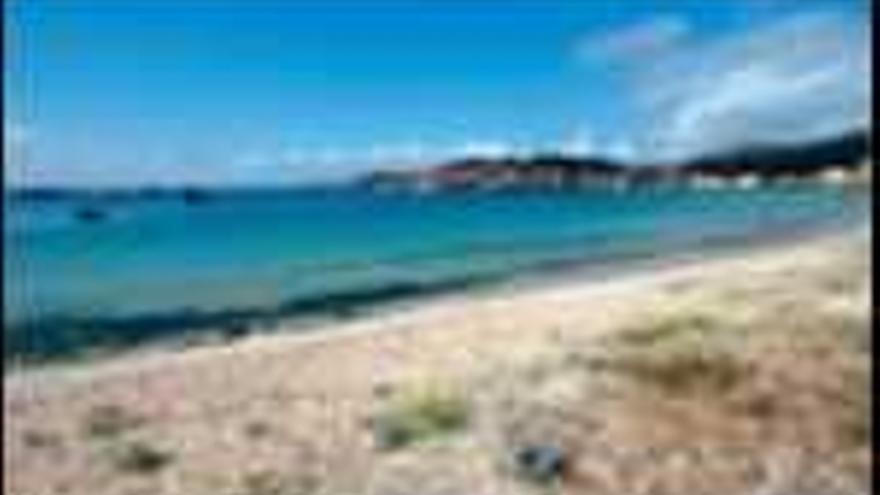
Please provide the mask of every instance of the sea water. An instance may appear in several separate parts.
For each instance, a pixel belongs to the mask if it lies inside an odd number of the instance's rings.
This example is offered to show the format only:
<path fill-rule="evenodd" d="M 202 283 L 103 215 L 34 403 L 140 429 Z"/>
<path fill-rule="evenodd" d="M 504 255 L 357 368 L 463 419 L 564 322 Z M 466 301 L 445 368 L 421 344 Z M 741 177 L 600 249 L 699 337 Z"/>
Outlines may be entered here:
<path fill-rule="evenodd" d="M 352 188 L 217 191 L 203 201 L 187 202 L 174 195 L 102 197 L 74 194 L 45 198 L 6 194 L 4 200 L 4 313 L 6 356 L 52 356 L 95 345 L 123 346 L 201 328 L 215 329 L 233 322 L 288 317 L 303 313 L 352 309 L 359 304 L 467 286 L 473 282 L 498 280 L 559 263 L 602 263 L 674 253 L 712 243 L 735 243 L 796 230 L 842 226 L 863 221 L 869 215 L 870 197 L 866 191 L 817 184 L 722 190 L 668 189 L 490 192 L 382 193 Z M 87 219 L 75 214 L 80 207 L 98 208 L 103 216 Z"/>

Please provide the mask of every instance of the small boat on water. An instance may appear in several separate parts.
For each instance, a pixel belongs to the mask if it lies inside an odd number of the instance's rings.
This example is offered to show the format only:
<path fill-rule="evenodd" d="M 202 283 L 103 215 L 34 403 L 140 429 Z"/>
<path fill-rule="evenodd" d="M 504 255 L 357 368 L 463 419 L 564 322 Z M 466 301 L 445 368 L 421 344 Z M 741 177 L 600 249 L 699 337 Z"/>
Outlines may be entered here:
<path fill-rule="evenodd" d="M 186 188 L 182 190 L 181 194 L 183 201 L 187 204 L 193 204 L 202 203 L 208 200 L 209 196 L 207 192 L 203 190 L 194 188 Z"/>
<path fill-rule="evenodd" d="M 95 223 L 103 220 L 107 217 L 107 213 L 102 209 L 92 206 L 83 206 L 75 210 L 74 215 L 79 221 L 86 223 Z"/>

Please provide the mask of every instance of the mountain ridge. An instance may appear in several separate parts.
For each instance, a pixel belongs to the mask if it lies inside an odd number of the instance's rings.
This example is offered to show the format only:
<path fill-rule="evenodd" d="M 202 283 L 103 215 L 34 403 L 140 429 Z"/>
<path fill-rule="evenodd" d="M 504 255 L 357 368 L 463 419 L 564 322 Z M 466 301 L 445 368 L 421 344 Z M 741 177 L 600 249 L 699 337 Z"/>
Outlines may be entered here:
<path fill-rule="evenodd" d="M 622 184 L 637 184 L 702 180 L 725 180 L 745 178 L 769 180 L 803 179 L 817 177 L 827 172 L 854 173 L 868 161 L 871 155 L 870 131 L 866 129 L 855 129 L 826 138 L 791 144 L 754 144 L 671 163 L 647 163 L 625 162 L 599 156 L 572 156 L 559 153 L 536 154 L 530 157 L 499 157 L 493 158 L 467 157 L 442 163 L 415 171 L 376 170 L 358 178 L 356 183 L 370 187 L 469 188 L 498 188 L 528 186 L 568 186 Z"/>

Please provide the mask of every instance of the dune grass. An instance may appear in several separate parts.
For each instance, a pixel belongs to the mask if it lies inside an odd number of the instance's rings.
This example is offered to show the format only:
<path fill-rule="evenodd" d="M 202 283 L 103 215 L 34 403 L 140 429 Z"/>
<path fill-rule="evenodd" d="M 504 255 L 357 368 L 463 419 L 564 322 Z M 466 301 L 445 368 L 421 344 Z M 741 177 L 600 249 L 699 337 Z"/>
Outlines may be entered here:
<path fill-rule="evenodd" d="M 603 494 L 631 490 L 633 485 L 625 468 L 636 452 L 645 486 L 655 486 L 658 494 L 713 488 L 720 493 L 748 493 L 747 486 L 773 493 L 862 493 L 870 479 L 870 418 L 871 320 L 865 307 L 867 286 L 855 281 L 863 277 L 857 265 L 800 273 L 809 282 L 799 286 L 782 277 L 762 286 L 740 288 L 736 298 L 698 292 L 677 297 L 674 311 L 661 307 L 637 318 L 604 341 L 601 352 L 591 349 L 582 360 L 571 360 L 572 349 L 565 350 L 570 362 L 585 362 L 579 399 L 555 404 L 552 412 L 545 412 L 552 442 L 566 446 L 575 466 L 566 482 L 571 489 Z M 689 459 L 690 472 L 681 472 L 666 465 L 678 456 Z M 600 382 L 605 394 L 590 392 Z"/>
<path fill-rule="evenodd" d="M 383 449 L 397 449 L 464 428 L 468 420 L 469 406 L 462 392 L 454 386 L 447 383 L 427 380 L 407 385 L 393 393 L 374 421 L 374 430 L 377 444 Z"/>
<path fill-rule="evenodd" d="M 157 447 L 143 440 L 132 440 L 113 445 L 108 450 L 108 455 L 113 464 L 120 472 L 141 475 L 153 475 L 172 463 L 175 456 L 169 451 Z"/>

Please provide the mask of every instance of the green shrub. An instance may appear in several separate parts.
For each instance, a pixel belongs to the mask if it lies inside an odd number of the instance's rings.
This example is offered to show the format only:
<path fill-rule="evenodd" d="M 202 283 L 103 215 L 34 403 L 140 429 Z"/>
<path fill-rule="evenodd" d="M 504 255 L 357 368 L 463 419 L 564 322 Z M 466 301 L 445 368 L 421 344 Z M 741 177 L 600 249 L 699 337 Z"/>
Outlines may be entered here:
<path fill-rule="evenodd" d="M 392 397 L 385 410 L 376 417 L 373 425 L 378 445 L 382 448 L 392 449 L 406 446 L 415 442 L 463 428 L 468 420 L 468 405 L 461 392 L 451 387 L 446 387 L 435 384 L 426 384 L 422 386 L 402 390 Z"/>
<path fill-rule="evenodd" d="M 140 474 L 151 474 L 159 471 L 172 462 L 173 456 L 170 452 L 162 450 L 141 441 L 133 441 L 121 445 L 114 453 L 114 462 L 118 469 L 125 472 Z"/>
<path fill-rule="evenodd" d="M 244 476 L 242 481 L 243 487 L 243 495 L 283 495 L 287 490 L 287 484 L 281 475 L 273 471 L 264 470 L 249 473 Z"/>
<path fill-rule="evenodd" d="M 728 390 L 746 376 L 749 367 L 732 352 L 725 350 L 721 333 L 712 331 L 719 329 L 719 322 L 708 315 L 701 313 L 683 313 L 665 317 L 635 328 L 627 329 L 616 336 L 610 354 L 594 358 L 592 362 L 594 369 L 603 369 L 623 374 L 643 384 L 659 388 L 668 393 L 690 393 L 698 391 L 717 392 Z M 736 329 L 724 327 L 727 336 Z"/>
<path fill-rule="evenodd" d="M 85 422 L 85 430 L 87 435 L 94 437 L 111 437 L 116 436 L 127 430 L 134 428 L 142 423 L 142 418 L 130 413 L 120 406 L 112 404 L 100 405 L 93 408 L 88 412 Z"/>
<path fill-rule="evenodd" d="M 666 344 L 688 337 L 700 337 L 715 327 L 717 323 L 714 319 L 707 315 L 697 313 L 693 314 L 682 314 L 669 316 L 641 326 L 629 329 L 624 329 L 619 336 L 621 343 L 633 346 L 643 346 L 647 347 Z"/>
<path fill-rule="evenodd" d="M 725 392 L 744 379 L 747 372 L 745 365 L 728 353 L 705 351 L 692 348 L 676 352 L 670 352 L 658 355 L 643 355 L 622 357 L 618 362 L 616 369 L 636 379 L 641 383 L 655 386 L 668 393 L 690 393 L 698 391 L 713 392 Z"/>

